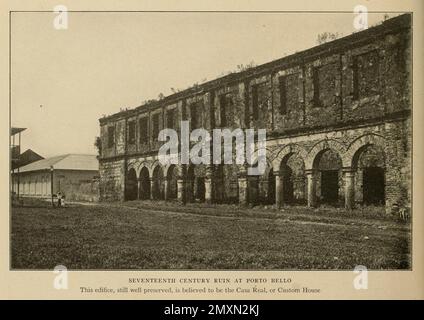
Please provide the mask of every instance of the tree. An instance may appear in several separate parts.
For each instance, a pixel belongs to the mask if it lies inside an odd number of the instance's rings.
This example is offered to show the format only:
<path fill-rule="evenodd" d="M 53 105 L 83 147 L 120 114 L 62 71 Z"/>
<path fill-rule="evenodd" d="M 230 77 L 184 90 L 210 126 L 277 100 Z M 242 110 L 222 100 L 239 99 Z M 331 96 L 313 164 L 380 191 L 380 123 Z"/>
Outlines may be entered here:
<path fill-rule="evenodd" d="M 102 153 L 102 142 L 99 136 L 96 136 L 95 139 L 94 146 L 97 148 L 98 152 L 97 158 L 98 160 Z"/>

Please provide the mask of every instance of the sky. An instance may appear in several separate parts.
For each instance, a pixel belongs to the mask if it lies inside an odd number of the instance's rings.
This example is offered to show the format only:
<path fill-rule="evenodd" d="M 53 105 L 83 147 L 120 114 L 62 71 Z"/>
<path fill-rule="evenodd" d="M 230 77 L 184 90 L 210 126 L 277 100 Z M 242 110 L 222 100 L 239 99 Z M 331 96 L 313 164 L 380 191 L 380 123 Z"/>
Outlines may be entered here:
<path fill-rule="evenodd" d="M 344 36 L 354 33 L 353 20 L 355 15 L 351 13 L 150 13 L 143 12 L 107 13 L 69 12 L 67 30 L 57 30 L 52 25 L 57 13 L 42 13 L 16 12 L 12 14 L 11 49 L 11 90 L 12 94 L 11 117 L 12 126 L 28 128 L 22 134 L 22 151 L 29 148 L 45 157 L 69 153 L 95 154 L 94 139 L 100 132 L 98 118 L 118 112 L 123 108 L 133 108 L 141 105 L 143 101 L 157 98 L 160 93 L 167 95 L 172 93 L 171 88 L 185 89 L 193 84 L 216 78 L 226 72 L 237 70 L 237 65 L 250 63 L 261 64 L 315 46 L 318 33 L 331 32 Z M 373 25 L 384 19 L 384 13 L 369 13 L 368 24 Z"/>

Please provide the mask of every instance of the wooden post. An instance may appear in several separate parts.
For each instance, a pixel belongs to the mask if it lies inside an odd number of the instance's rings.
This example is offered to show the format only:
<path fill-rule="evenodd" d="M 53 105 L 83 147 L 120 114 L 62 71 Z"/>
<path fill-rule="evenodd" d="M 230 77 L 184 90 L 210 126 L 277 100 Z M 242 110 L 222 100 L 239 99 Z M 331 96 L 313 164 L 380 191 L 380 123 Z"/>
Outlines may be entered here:
<path fill-rule="evenodd" d="M 51 189 L 51 199 L 52 207 L 54 207 L 53 191 L 54 190 L 53 186 L 53 182 L 54 170 L 53 166 L 50 167 Z"/>

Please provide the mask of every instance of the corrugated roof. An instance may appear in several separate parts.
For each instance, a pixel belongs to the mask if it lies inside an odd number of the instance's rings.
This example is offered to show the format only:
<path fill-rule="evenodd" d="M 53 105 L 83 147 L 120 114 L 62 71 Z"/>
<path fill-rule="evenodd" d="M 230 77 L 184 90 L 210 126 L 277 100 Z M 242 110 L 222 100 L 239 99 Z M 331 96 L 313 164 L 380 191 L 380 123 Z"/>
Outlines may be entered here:
<path fill-rule="evenodd" d="M 98 161 L 96 155 L 74 154 L 65 154 L 40 160 L 29 164 L 20 168 L 19 171 L 21 172 L 25 172 L 43 170 L 49 169 L 52 165 L 54 169 L 71 170 L 98 170 Z"/>

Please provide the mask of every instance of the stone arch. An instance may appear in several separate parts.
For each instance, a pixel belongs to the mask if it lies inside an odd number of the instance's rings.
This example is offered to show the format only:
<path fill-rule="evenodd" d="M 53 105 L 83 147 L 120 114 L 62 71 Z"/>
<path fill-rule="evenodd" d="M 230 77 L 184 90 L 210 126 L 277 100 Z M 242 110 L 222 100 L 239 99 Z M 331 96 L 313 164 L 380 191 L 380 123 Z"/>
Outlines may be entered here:
<path fill-rule="evenodd" d="M 312 172 L 314 179 L 314 187 L 309 191 L 313 194 L 308 194 L 308 198 L 318 198 L 319 202 L 326 203 L 330 203 L 336 205 L 340 205 L 344 197 L 343 164 L 343 156 L 346 152 L 346 148 L 344 144 L 332 139 L 325 139 L 314 145 L 309 152 L 305 162 L 305 169 L 310 172 Z M 311 202 L 315 203 L 315 199 Z"/>
<path fill-rule="evenodd" d="M 272 161 L 266 156 L 266 164 L 265 171 L 260 175 L 247 175 L 248 195 L 248 199 L 249 203 L 254 204 L 269 204 L 273 201 L 275 201 L 275 179 L 273 171 Z M 257 166 L 257 159 L 253 163 L 252 168 Z"/>
<path fill-rule="evenodd" d="M 166 184 L 166 189 L 167 200 L 170 199 L 176 199 L 178 194 L 178 179 L 181 175 L 181 169 L 179 165 L 171 164 L 165 167 L 164 171 L 164 175 L 166 179 L 167 183 Z"/>
<path fill-rule="evenodd" d="M 162 166 L 160 162 L 158 161 L 160 160 L 156 160 L 152 163 L 151 164 L 149 168 L 151 178 L 152 177 L 153 177 L 154 170 L 159 166 L 159 168 L 160 166 L 163 172 L 164 170 L 164 166 Z"/>
<path fill-rule="evenodd" d="M 337 141 L 333 139 L 324 139 L 326 140 L 322 140 L 314 145 L 310 150 L 307 155 L 305 159 L 305 168 L 306 170 L 310 170 L 314 169 L 314 165 L 320 154 L 321 154 L 327 150 L 332 150 L 338 154 L 342 160 L 343 162 L 343 156 L 346 152 L 346 148 L 343 143 Z"/>
<path fill-rule="evenodd" d="M 151 175 L 151 174 L 147 161 L 143 160 L 145 161 L 136 162 L 138 163 L 133 166 L 136 167 L 137 177 L 140 178 L 140 172 L 144 169 L 142 168 L 146 168 L 148 170 L 149 174 L 150 177 Z"/>
<path fill-rule="evenodd" d="M 277 191 L 278 193 L 279 203 L 291 204 L 292 203 L 304 203 L 306 199 L 306 188 L 305 159 L 307 156 L 306 150 L 298 145 L 294 144 L 290 144 L 283 147 L 277 155 L 273 162 L 274 170 L 280 180 L 280 185 Z"/>
<path fill-rule="evenodd" d="M 344 167 L 349 168 L 354 167 L 357 160 L 358 155 L 365 146 L 373 145 L 383 151 L 383 155 L 385 155 L 384 151 L 386 143 L 385 138 L 379 135 L 375 134 L 366 134 L 354 140 L 349 146 L 346 151 L 343 155 L 342 159 Z"/>
<path fill-rule="evenodd" d="M 296 144 L 288 144 L 279 150 L 275 158 L 273 159 L 272 164 L 274 172 L 278 172 L 280 169 L 282 162 L 284 162 L 290 156 L 294 154 L 298 154 L 303 160 L 304 162 L 307 157 L 307 153 L 305 149 Z"/>
<path fill-rule="evenodd" d="M 352 197 L 356 203 L 361 203 L 365 205 L 381 205 L 385 204 L 386 192 L 386 159 L 385 148 L 386 142 L 384 137 L 374 134 L 366 134 L 354 140 L 350 145 L 344 157 L 344 166 L 350 168 L 355 178 L 352 180 L 354 192 Z"/>
<path fill-rule="evenodd" d="M 258 148 L 255 148 L 255 150 L 252 156 L 252 162 L 251 160 L 252 165 L 248 164 L 248 159 L 246 154 L 246 168 L 253 167 L 254 167 L 258 160 Z M 271 149 L 267 147 L 265 148 L 266 152 L 265 157 L 267 162 L 267 166 L 271 163 L 272 165 L 272 158 L 276 151 Z"/>
<path fill-rule="evenodd" d="M 135 161 L 129 161 L 127 164 L 127 171 L 131 170 L 129 169 L 134 169 L 136 173 L 136 177 L 138 178 L 139 174 L 139 163 L 136 159 Z"/>
<path fill-rule="evenodd" d="M 151 184 L 150 182 L 151 178 L 149 169 L 146 165 L 142 165 L 138 168 L 140 169 L 139 174 L 139 179 L 138 177 L 139 182 L 139 186 L 138 195 L 139 199 L 145 200 L 146 199 L 150 199 L 151 193 Z"/>
<path fill-rule="evenodd" d="M 164 177 L 168 176 L 169 172 L 168 171 L 172 168 L 173 170 L 177 170 L 177 173 L 180 178 L 183 174 L 183 170 L 181 165 L 179 164 L 168 164 L 163 167 Z"/>

